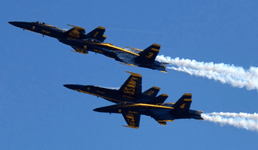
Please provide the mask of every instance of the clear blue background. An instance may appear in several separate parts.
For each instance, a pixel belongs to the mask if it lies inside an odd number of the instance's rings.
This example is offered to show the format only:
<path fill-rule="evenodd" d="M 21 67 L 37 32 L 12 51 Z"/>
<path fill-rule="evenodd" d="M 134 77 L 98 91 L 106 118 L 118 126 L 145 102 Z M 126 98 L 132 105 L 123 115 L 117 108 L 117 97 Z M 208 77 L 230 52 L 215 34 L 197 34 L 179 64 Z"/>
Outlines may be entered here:
<path fill-rule="evenodd" d="M 41 21 L 65 29 L 69 29 L 68 24 L 84 27 L 87 33 L 98 26 L 106 27 L 107 41 L 121 47 L 130 46 L 143 49 L 154 43 L 162 44 L 160 54 L 167 56 L 194 59 L 199 61 L 232 64 L 249 69 L 250 66 L 258 66 L 257 54 L 258 48 L 258 2 L 245 0 L 231 1 L 220 0 L 214 1 L 194 1 L 190 0 L 176 1 L 159 1 L 155 0 L 145 1 L 134 0 L 130 1 L 113 0 L 109 1 L 93 0 L 89 1 L 81 0 L 38 1 L 30 0 L 2 0 L 0 4 L 1 43 L 0 48 L 0 150 L 64 150 L 107 149 L 196 149 L 201 150 L 212 149 L 225 149 L 229 150 L 242 149 L 258 149 L 258 136 L 257 132 L 236 128 L 228 125 L 222 126 L 211 122 L 194 120 L 176 120 L 164 126 L 159 125 L 154 119 L 142 115 L 139 130 L 128 128 L 120 126 L 127 124 L 121 115 L 115 114 L 98 113 L 91 110 L 95 108 L 113 104 L 106 100 L 67 89 L 62 84 L 75 84 L 96 85 L 110 87 L 120 87 L 129 75 L 123 71 L 137 72 L 143 75 L 143 91 L 155 85 L 161 88 L 160 94 L 165 93 L 170 95 L 166 102 L 174 102 L 185 93 L 193 93 L 191 108 L 207 112 L 241 112 L 252 113 L 257 112 L 258 100 L 257 90 L 251 90 L 236 88 L 226 84 L 200 77 L 191 76 L 187 74 L 170 70 L 167 74 L 147 69 L 122 65 L 115 61 L 102 55 L 91 53 L 87 55 L 71 52 L 72 48 L 59 42 L 52 38 L 20 29 L 9 24 L 8 21 Z"/>

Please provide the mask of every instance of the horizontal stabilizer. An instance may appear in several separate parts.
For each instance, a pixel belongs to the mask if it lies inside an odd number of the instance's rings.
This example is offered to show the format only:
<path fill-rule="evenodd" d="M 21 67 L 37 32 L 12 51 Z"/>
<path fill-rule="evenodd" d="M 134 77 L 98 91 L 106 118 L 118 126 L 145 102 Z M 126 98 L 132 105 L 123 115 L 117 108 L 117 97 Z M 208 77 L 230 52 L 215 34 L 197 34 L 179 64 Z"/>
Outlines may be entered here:
<path fill-rule="evenodd" d="M 156 121 L 161 125 L 166 125 L 167 123 L 163 121 Z"/>
<path fill-rule="evenodd" d="M 122 125 L 123 127 L 127 127 L 131 128 L 138 129 L 139 127 L 134 126 Z"/>
<path fill-rule="evenodd" d="M 167 123 L 165 122 L 173 122 L 175 120 L 158 120 L 154 119 L 161 125 L 166 125 Z"/>
<path fill-rule="evenodd" d="M 88 51 L 84 49 L 78 48 L 74 46 L 71 47 L 76 51 L 72 51 L 75 52 L 76 52 L 84 54 L 88 54 Z"/>

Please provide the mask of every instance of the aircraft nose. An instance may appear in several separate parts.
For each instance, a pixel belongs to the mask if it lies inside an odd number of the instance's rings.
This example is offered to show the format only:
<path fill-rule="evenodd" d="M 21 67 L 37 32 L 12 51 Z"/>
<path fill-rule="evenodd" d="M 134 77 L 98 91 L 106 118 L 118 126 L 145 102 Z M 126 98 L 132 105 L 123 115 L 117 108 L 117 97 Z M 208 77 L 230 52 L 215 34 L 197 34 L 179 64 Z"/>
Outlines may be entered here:
<path fill-rule="evenodd" d="M 75 87 L 75 85 L 70 84 L 67 84 L 63 85 L 63 86 L 70 89 L 74 89 Z"/>
<path fill-rule="evenodd" d="M 12 21 L 8 22 L 8 23 L 17 27 L 20 27 L 20 22 Z"/>
<path fill-rule="evenodd" d="M 28 22 L 23 22 L 13 21 L 9 21 L 11 22 L 7 22 L 10 24 L 17 27 L 25 29 L 30 29 L 32 27 L 32 23 Z"/>

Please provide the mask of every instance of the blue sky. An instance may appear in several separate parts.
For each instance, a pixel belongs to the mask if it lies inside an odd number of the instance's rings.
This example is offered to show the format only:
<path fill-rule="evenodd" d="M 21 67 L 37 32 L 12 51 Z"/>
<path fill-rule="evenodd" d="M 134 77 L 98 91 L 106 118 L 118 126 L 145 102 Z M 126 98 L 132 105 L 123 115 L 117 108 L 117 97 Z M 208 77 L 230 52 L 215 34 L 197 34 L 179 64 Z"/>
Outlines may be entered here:
<path fill-rule="evenodd" d="M 258 100 L 257 90 L 248 90 L 244 88 L 238 88 L 212 80 L 200 77 L 191 76 L 185 73 L 169 70 L 166 74 L 158 71 L 122 65 L 115 61 L 98 54 L 90 53 L 86 55 L 71 52 L 72 48 L 59 42 L 55 39 L 20 29 L 10 25 L 7 21 L 41 21 L 65 29 L 69 29 L 68 24 L 84 27 L 87 33 L 99 25 L 106 28 L 106 41 L 120 47 L 129 46 L 143 49 L 154 43 L 161 44 L 160 54 L 167 56 L 191 59 L 199 61 L 230 64 L 248 69 L 252 66 L 258 67 L 257 53 L 258 45 L 258 1 L 186 1 L 103 1 L 99 0 L 89 1 L 73 1 L 67 0 L 53 1 L 11 0 L 1 2 L 0 9 L 1 35 L 0 80 L 0 149 L 11 150 L 21 149 L 32 150 L 58 149 L 62 150 L 83 149 L 197 149 L 257 149 L 258 133 L 227 125 L 223 126 L 211 122 L 194 120 L 176 120 L 164 126 L 159 125 L 154 119 L 146 116 L 141 117 L 140 127 L 138 130 L 122 127 L 126 123 L 121 114 L 108 114 L 94 112 L 92 109 L 112 104 L 106 100 L 67 89 L 62 84 L 75 84 L 96 85 L 108 87 L 120 87 L 129 75 L 126 71 L 140 73 L 143 77 L 143 90 L 156 86 L 162 88 L 159 94 L 164 93 L 169 95 L 167 102 L 175 102 L 185 93 L 193 93 L 191 108 L 208 112 L 241 112 L 252 113 L 257 112 Z"/>

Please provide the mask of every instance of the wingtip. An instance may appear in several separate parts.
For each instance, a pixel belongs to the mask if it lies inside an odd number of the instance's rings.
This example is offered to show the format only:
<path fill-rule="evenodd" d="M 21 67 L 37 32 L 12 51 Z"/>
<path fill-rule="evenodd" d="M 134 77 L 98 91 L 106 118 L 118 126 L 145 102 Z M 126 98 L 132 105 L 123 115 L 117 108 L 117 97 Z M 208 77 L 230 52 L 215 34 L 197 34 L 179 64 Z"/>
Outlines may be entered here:
<path fill-rule="evenodd" d="M 184 96 L 192 96 L 192 93 L 184 93 Z"/>
<path fill-rule="evenodd" d="M 125 71 L 125 72 L 137 77 L 142 77 L 142 75 L 140 74 L 135 73 L 127 71 Z"/>
<path fill-rule="evenodd" d="M 121 125 L 124 127 L 133 128 L 134 129 L 138 129 L 140 127 L 133 126 Z"/>
<path fill-rule="evenodd" d="M 154 43 L 153 46 L 161 47 L 161 45 L 156 43 Z"/>
<path fill-rule="evenodd" d="M 169 73 L 166 71 L 161 71 L 161 72 L 165 73 Z"/>

